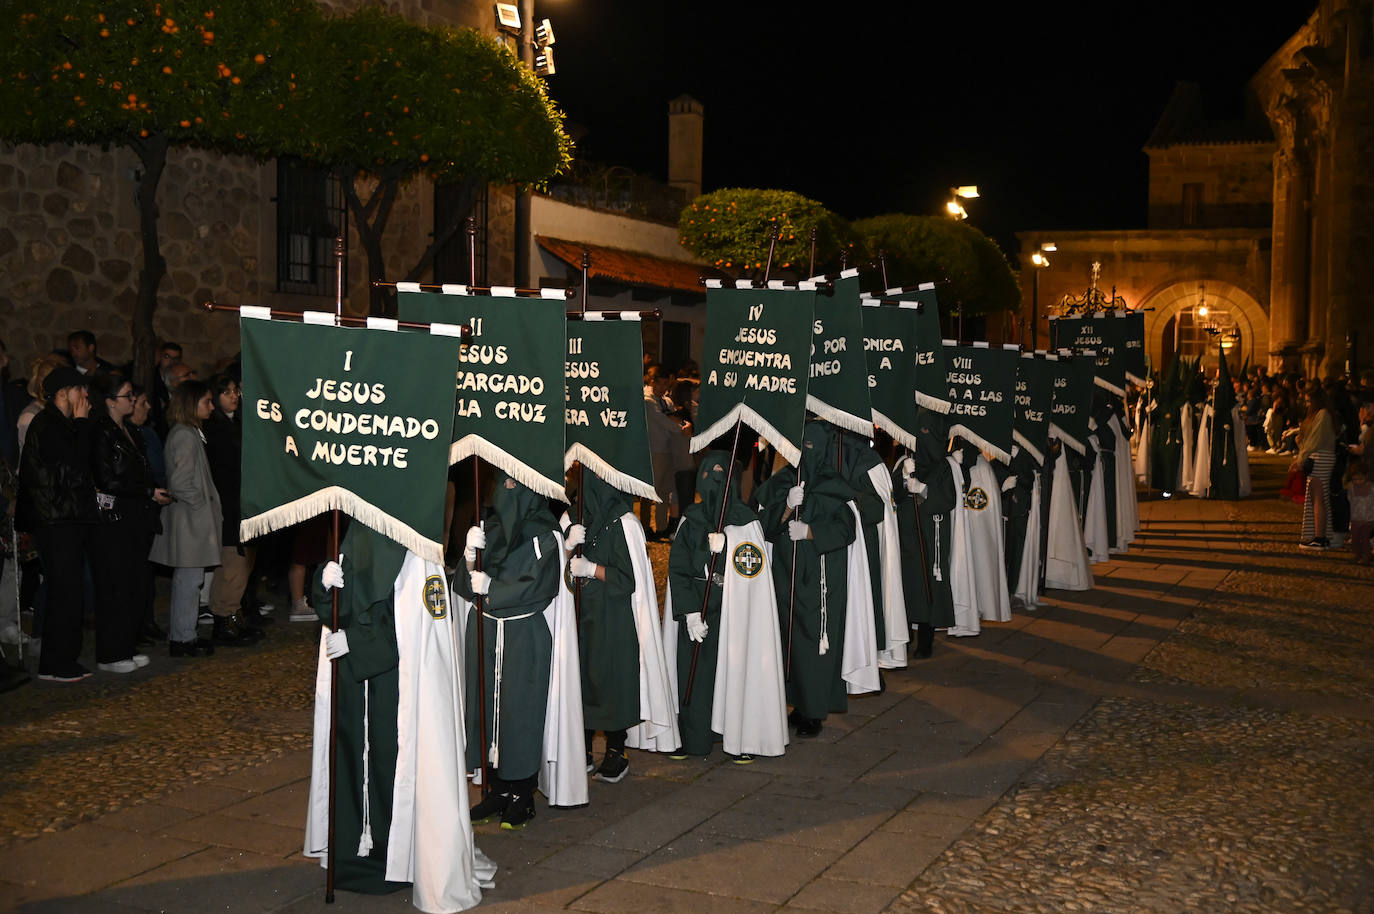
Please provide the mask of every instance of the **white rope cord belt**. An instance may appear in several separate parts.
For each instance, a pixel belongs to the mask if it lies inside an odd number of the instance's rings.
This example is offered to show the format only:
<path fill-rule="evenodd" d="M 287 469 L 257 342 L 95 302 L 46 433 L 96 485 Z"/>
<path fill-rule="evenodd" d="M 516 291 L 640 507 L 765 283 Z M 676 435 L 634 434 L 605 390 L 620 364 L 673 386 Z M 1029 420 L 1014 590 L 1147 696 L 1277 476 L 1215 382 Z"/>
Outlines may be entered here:
<path fill-rule="evenodd" d="M 501 707 L 501 694 L 505 644 L 505 623 L 522 620 L 535 615 L 540 611 L 534 611 L 523 615 L 499 618 L 483 611 L 483 616 L 496 622 L 497 626 L 493 667 L 493 716 L 492 739 L 488 754 L 489 763 L 495 768 L 499 766 L 499 750 Z"/>
<path fill-rule="evenodd" d="M 828 623 L 826 567 L 825 555 L 820 555 L 820 574 L 819 578 L 820 592 L 820 621 L 821 629 L 819 643 L 818 655 L 823 656 L 829 652 Z"/>
<path fill-rule="evenodd" d="M 357 850 L 357 857 L 368 857 L 374 845 L 371 830 L 370 805 L 370 692 L 369 683 L 363 682 L 364 707 L 363 712 L 363 737 L 362 760 L 363 775 L 362 784 L 362 827 Z"/>
<path fill-rule="evenodd" d="M 934 557 L 933 576 L 936 581 L 943 581 L 942 571 L 940 561 L 941 549 L 940 545 L 941 523 L 943 515 L 933 515 L 934 531 Z M 917 521 L 919 524 L 919 517 Z"/>

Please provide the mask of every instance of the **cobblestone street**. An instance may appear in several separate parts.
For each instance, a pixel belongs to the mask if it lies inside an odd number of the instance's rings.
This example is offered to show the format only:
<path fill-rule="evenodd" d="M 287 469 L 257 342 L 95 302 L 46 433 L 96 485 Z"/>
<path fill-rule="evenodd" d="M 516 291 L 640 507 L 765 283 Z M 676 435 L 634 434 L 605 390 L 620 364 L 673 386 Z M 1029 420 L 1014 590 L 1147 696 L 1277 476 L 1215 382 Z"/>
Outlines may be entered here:
<path fill-rule="evenodd" d="M 1374 663 L 1374 568 L 1355 566 L 1346 552 L 1308 553 L 1297 549 L 1299 508 L 1275 499 L 1284 464 L 1259 457 L 1254 498 L 1238 503 L 1183 500 L 1141 502 L 1144 529 L 1129 553 L 1094 567 L 1097 589 L 1086 593 L 1050 592 L 1047 606 L 965 640 L 937 639 L 935 658 L 888 675 L 886 694 L 856 700 L 813 741 L 794 740 L 786 756 L 736 767 L 717 751 L 703 763 L 632 752 L 630 778 L 618 785 L 593 784 L 587 808 L 540 811 L 522 833 L 479 827 L 478 844 L 502 867 L 483 910 L 945 912 L 1374 912 Z M 149 669 L 123 677 L 102 674 L 76 687 L 35 682 L 0 698 L 0 909 L 30 912 L 323 911 L 323 871 L 301 856 L 316 627 L 280 621 L 262 645 L 191 662 L 155 654 Z M 340 894 L 334 911 L 412 911 L 405 891 L 379 898 Z M 654 547 L 661 576 L 667 547 Z"/>

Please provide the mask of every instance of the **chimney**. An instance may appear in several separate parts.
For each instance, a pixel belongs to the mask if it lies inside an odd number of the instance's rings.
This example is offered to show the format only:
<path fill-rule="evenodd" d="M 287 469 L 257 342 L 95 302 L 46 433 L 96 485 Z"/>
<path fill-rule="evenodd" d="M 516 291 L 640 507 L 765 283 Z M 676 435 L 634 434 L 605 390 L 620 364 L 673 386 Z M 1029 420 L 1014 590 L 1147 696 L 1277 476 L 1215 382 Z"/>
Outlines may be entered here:
<path fill-rule="evenodd" d="M 688 202 L 700 195 L 702 188 L 702 160 L 704 109 L 701 103 L 688 95 L 683 95 L 669 102 L 668 181 L 670 185 L 683 191 Z"/>

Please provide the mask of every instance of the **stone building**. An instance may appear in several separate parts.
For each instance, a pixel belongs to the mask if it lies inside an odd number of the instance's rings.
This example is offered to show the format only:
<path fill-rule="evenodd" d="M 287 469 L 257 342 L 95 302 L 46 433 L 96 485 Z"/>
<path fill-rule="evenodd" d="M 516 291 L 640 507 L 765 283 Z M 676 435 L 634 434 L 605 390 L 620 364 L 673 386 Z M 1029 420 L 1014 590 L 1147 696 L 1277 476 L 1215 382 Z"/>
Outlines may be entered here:
<path fill-rule="evenodd" d="M 1102 263 L 1102 286 L 1113 286 L 1129 307 L 1146 309 L 1146 347 L 1154 365 L 1165 364 L 1175 351 L 1195 356 L 1219 330 L 1233 369 L 1245 363 L 1327 377 L 1374 362 L 1374 260 L 1368 256 L 1374 237 L 1374 0 L 1320 0 L 1310 18 L 1248 81 L 1245 116 L 1225 124 L 1207 120 L 1197 86 L 1178 85 L 1144 149 L 1149 158 L 1148 228 L 1135 231 L 1020 232 L 1024 318 L 1038 320 L 1038 344 L 1048 345 L 1046 315 L 1056 313 L 1063 296 L 1084 294 L 1092 262 Z M 1042 269 L 1034 266 L 1031 256 L 1052 242 L 1056 249 Z"/>
<path fill-rule="evenodd" d="M 326 173 L 284 160 L 264 162 L 198 150 L 173 148 L 158 189 L 160 244 L 167 265 L 154 322 L 156 336 L 182 343 L 187 360 L 204 373 L 234 355 L 239 348 L 237 322 L 230 314 L 208 314 L 200 306 L 205 300 L 333 311 L 335 300 L 334 238 L 341 225 L 347 236 L 345 310 L 358 315 L 367 311 L 366 262 L 336 181 Z M 69 331 L 88 328 L 97 335 L 101 357 L 120 365 L 131 357 L 130 323 L 141 258 L 136 189 L 140 162 L 129 149 L 55 145 L 0 146 L 0 333 L 13 357 L 11 373 L 24 374 L 32 357 L 65 346 Z M 453 198 L 424 177 L 404 186 L 383 241 L 387 277 L 403 278 L 427 247 Z M 477 202 L 479 279 L 486 284 L 516 283 L 516 195 L 510 187 L 490 186 Z M 418 22 L 496 30 L 494 4 L 477 0 L 390 0 L 387 7 Z M 469 265 L 465 239 L 458 238 L 442 252 L 425 280 L 467 282 Z M 325 8 L 343 11 L 360 5 L 362 0 L 321 0 Z"/>

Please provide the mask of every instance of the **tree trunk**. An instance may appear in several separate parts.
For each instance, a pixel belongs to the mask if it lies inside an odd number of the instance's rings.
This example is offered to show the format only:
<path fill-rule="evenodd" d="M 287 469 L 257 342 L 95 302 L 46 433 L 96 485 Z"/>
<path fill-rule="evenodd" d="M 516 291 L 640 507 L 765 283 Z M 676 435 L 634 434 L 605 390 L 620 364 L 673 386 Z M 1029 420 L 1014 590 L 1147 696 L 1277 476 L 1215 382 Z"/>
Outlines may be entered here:
<path fill-rule="evenodd" d="M 391 169 L 379 176 L 377 185 L 364 203 L 358 191 L 358 183 L 366 177 L 361 171 L 342 168 L 337 172 L 367 260 L 369 295 L 369 314 L 376 316 L 395 316 L 395 291 L 376 287 L 374 283 L 386 280 L 386 276 L 382 239 L 399 191 L 400 173 Z"/>
<path fill-rule="evenodd" d="M 159 286 L 166 273 L 166 263 L 160 252 L 156 193 L 165 167 L 168 142 L 163 134 L 155 134 L 131 144 L 143 167 L 142 174 L 137 180 L 136 194 L 143 256 L 136 299 L 131 320 L 133 382 L 151 390 L 157 341 L 152 320 L 157 308 Z"/>

